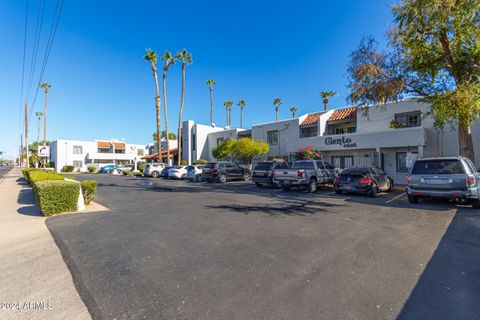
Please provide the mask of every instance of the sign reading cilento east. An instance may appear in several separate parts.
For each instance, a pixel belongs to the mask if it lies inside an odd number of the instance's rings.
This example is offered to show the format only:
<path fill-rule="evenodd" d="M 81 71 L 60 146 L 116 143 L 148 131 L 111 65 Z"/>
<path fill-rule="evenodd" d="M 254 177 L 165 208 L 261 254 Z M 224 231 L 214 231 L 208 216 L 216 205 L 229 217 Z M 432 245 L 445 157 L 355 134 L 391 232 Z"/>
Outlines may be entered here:
<path fill-rule="evenodd" d="M 337 145 L 342 146 L 345 148 L 353 148 L 357 147 L 357 146 L 356 142 L 353 142 L 351 138 L 343 136 L 341 137 L 329 137 L 325 138 L 325 144 L 328 145 Z"/>

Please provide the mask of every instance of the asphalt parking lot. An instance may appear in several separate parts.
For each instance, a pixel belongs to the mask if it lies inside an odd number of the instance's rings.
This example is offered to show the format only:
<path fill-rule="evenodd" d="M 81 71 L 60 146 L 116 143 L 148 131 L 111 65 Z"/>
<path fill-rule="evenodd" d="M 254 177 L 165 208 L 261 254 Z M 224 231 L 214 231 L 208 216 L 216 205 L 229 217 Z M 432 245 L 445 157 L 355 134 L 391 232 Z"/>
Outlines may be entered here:
<path fill-rule="evenodd" d="M 409 205 L 401 189 L 372 198 L 360 195 L 337 195 L 329 188 L 310 194 L 302 191 L 255 187 L 252 183 L 232 182 L 223 185 L 159 179 L 95 175 L 79 175 L 78 179 L 96 178 L 99 184 L 97 201 L 111 209 L 105 212 L 54 217 L 47 220 L 47 225 L 55 239 L 73 276 L 77 289 L 94 319 L 401 319 L 480 319 L 480 213 L 469 207 L 438 201 L 426 201 L 417 205 Z"/>

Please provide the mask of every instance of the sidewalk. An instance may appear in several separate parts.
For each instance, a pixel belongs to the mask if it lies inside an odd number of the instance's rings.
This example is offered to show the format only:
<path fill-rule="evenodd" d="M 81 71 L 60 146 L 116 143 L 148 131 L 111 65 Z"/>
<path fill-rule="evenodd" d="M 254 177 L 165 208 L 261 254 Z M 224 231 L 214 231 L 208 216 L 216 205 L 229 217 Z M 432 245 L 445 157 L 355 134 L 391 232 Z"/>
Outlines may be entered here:
<path fill-rule="evenodd" d="M 32 190 L 21 176 L 20 168 L 14 168 L 0 179 L 0 315 L 0 319 L 91 319 L 86 307 L 76 291 L 71 275 L 64 262 L 61 254 L 45 224 L 45 219 L 41 214 L 35 204 Z M 23 310 L 11 310 L 19 307 Z M 14 305 L 5 305 L 13 302 Z"/>

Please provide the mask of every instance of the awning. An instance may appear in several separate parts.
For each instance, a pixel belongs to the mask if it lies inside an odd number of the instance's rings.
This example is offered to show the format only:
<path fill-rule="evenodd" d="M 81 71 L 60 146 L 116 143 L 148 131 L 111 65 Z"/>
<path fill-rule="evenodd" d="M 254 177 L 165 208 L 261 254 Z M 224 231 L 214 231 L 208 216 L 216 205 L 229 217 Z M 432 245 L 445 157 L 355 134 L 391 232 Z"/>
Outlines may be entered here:
<path fill-rule="evenodd" d="M 110 142 L 106 141 L 97 141 L 97 146 L 100 148 L 111 148 L 111 146 Z"/>
<path fill-rule="evenodd" d="M 317 112 L 319 113 L 308 114 L 306 118 L 304 119 L 300 125 L 303 126 L 307 126 L 317 124 L 320 116 L 326 112 Z"/>
<path fill-rule="evenodd" d="M 355 119 L 357 116 L 357 108 L 355 107 L 350 107 L 348 108 L 338 109 L 334 111 L 327 121 L 329 122 L 336 121 L 346 120 L 351 119 Z"/>
<path fill-rule="evenodd" d="M 158 153 L 152 153 L 154 154 L 147 155 L 141 158 L 142 159 L 158 159 Z M 177 148 L 173 149 L 170 149 L 170 156 L 174 156 L 178 154 L 178 152 Z M 167 151 L 165 150 L 164 149 L 161 153 L 161 157 L 163 158 L 167 157 Z"/>
<path fill-rule="evenodd" d="M 115 147 L 115 149 L 120 150 L 124 150 L 125 148 L 125 143 L 121 142 L 112 142 L 112 143 Z"/>

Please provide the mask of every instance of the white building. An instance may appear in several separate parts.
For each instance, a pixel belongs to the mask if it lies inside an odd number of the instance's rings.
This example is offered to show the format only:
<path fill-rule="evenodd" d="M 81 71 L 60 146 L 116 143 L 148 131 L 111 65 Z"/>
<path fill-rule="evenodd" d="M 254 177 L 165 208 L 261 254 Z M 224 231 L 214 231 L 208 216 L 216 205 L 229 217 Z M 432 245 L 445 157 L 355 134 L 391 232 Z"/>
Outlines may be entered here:
<path fill-rule="evenodd" d="M 299 149 L 309 146 L 319 150 L 322 158 L 339 168 L 355 166 L 377 166 L 383 169 L 398 183 L 403 183 L 408 171 L 406 155 L 416 157 L 455 156 L 459 154 L 458 135 L 455 126 L 447 126 L 442 129 L 435 128 L 433 117 L 428 114 L 432 106 L 412 99 L 398 102 L 374 106 L 343 108 L 304 115 L 298 118 L 268 123 L 253 125 L 251 131 L 251 137 L 256 140 L 262 140 L 270 143 L 270 150 L 263 160 L 278 158 L 291 159 L 291 155 Z M 215 132 L 202 132 L 201 139 L 196 135 L 196 145 L 202 145 L 202 158 L 212 161 L 211 150 L 216 145 L 215 138 L 219 133 L 216 129 Z M 471 126 L 475 153 L 477 157 L 475 163 L 480 168 L 480 125 L 478 120 Z M 187 135 L 182 139 L 184 145 L 189 145 L 191 136 Z M 231 138 L 238 138 L 242 131 L 232 132 Z M 187 158 L 184 152 L 184 159 L 190 162 L 195 158 Z M 202 125 L 194 124 L 198 130 Z M 190 126 L 194 123 L 189 121 Z"/>
<path fill-rule="evenodd" d="M 60 172 L 66 164 L 74 167 L 76 171 L 86 172 L 88 166 L 96 166 L 98 168 L 111 164 L 126 164 L 140 161 L 143 156 L 148 154 L 148 146 L 139 144 L 128 144 L 122 141 L 97 140 L 93 141 L 63 140 L 54 140 L 50 146 L 50 161 L 55 162 L 55 171 Z"/>

